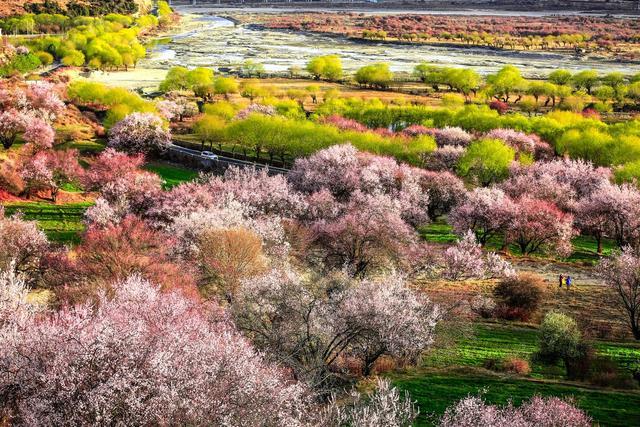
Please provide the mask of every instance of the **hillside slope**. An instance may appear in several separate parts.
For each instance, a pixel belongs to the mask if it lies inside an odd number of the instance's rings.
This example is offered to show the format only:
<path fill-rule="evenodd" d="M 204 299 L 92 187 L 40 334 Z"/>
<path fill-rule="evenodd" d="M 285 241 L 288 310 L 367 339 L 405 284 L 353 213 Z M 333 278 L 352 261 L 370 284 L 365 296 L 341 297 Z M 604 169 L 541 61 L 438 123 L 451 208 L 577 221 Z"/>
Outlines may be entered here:
<path fill-rule="evenodd" d="M 10 16 L 17 14 L 21 14 L 25 12 L 24 5 L 28 3 L 43 3 L 45 0 L 0 0 L 0 17 Z M 152 0 L 132 0 L 136 2 L 142 12 L 147 12 L 151 9 Z M 70 0 L 56 0 L 59 4 L 64 6 Z"/>

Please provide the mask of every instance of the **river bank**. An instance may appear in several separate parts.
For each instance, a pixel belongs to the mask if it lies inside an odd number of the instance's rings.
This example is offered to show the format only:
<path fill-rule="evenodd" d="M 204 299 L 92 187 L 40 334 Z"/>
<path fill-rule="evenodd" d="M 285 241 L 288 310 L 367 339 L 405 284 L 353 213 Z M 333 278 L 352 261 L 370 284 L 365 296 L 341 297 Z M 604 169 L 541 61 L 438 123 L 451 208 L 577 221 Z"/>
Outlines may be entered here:
<path fill-rule="evenodd" d="M 620 71 L 626 74 L 640 72 L 640 63 L 624 63 L 592 58 L 580 58 L 567 52 L 519 51 L 504 50 L 477 46 L 465 46 L 433 45 L 402 42 L 390 42 L 355 39 L 341 35 L 268 29 L 256 24 L 249 24 L 252 12 L 209 14 L 183 14 L 179 25 L 168 34 L 162 34 L 162 41 L 151 45 L 147 58 L 141 60 L 136 68 L 126 72 L 95 72 L 90 75 L 91 80 L 148 92 L 155 90 L 172 66 L 222 68 L 236 69 L 248 60 L 262 64 L 267 73 L 284 74 L 292 67 L 303 69 L 308 61 L 315 56 L 333 54 L 341 56 L 345 72 L 352 73 L 365 64 L 375 62 L 387 62 L 394 72 L 411 73 L 417 63 L 426 62 L 436 65 L 472 68 L 483 75 L 492 73 L 509 64 L 519 67 L 527 78 L 540 78 L 557 69 L 559 64 L 573 72 L 588 69 L 593 69 L 603 74 L 613 71 Z"/>

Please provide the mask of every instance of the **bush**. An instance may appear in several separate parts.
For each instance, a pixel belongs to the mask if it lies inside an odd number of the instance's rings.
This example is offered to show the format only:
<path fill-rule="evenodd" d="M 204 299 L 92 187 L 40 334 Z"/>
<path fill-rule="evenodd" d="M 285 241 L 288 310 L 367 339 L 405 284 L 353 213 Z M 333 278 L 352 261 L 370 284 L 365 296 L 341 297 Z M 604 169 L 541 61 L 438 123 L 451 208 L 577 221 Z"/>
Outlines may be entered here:
<path fill-rule="evenodd" d="M 528 361 L 520 358 L 514 357 L 506 357 L 503 362 L 503 369 L 505 372 L 509 372 L 521 375 L 528 375 L 531 371 L 531 369 Z"/>
<path fill-rule="evenodd" d="M 635 388 L 636 386 L 631 377 L 622 375 L 619 371 L 617 364 L 614 361 L 607 357 L 597 357 L 593 359 L 591 366 L 591 371 L 589 377 L 589 382 L 592 384 L 603 387 L 628 388 Z"/>
<path fill-rule="evenodd" d="M 531 371 L 529 362 L 523 359 L 511 356 L 508 356 L 501 359 L 495 358 L 489 358 L 484 361 L 483 366 L 484 368 L 492 371 L 513 373 L 520 375 L 528 375 Z"/>
<path fill-rule="evenodd" d="M 594 358 L 594 349 L 586 343 L 581 342 L 576 346 L 575 355 L 571 356 L 564 356 L 564 361 L 567 373 L 567 378 L 571 380 L 579 380 L 583 381 L 589 378 Z"/>
<path fill-rule="evenodd" d="M 501 101 L 495 100 L 496 101 L 492 101 L 489 105 L 489 108 L 496 111 L 500 114 L 504 114 L 508 111 L 509 107 L 507 103 Z"/>
<path fill-rule="evenodd" d="M 543 362 L 550 363 L 554 363 L 561 359 L 563 360 L 576 359 L 586 352 L 582 345 L 582 335 L 575 320 L 569 316 L 561 313 L 552 311 L 546 314 L 540 328 L 540 335 L 539 350 L 537 355 Z"/>
<path fill-rule="evenodd" d="M 522 320 L 528 320 L 530 317 L 538 308 L 543 299 L 544 293 L 544 279 L 537 275 L 528 273 L 522 273 L 516 276 L 504 278 L 499 283 L 494 289 L 494 296 L 499 301 L 499 305 L 497 309 L 498 315 L 503 318 L 511 320 L 515 319 Z"/>
<path fill-rule="evenodd" d="M 494 300 L 490 297 L 482 295 L 476 295 L 470 302 L 470 307 L 473 312 L 483 318 L 491 318 L 494 314 L 496 308 L 496 304 Z"/>

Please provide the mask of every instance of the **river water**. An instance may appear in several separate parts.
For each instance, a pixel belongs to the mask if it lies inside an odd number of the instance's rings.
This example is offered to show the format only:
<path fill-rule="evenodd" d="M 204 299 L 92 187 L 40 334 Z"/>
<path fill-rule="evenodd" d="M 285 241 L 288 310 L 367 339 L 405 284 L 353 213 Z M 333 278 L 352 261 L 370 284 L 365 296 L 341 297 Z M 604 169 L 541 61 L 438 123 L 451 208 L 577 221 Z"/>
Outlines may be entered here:
<path fill-rule="evenodd" d="M 330 54 L 340 55 L 345 70 L 351 72 L 368 63 L 377 62 L 388 62 L 393 71 L 411 71 L 415 65 L 423 61 L 438 65 L 467 67 L 472 68 L 482 74 L 494 72 L 508 63 L 519 67 L 526 77 L 541 77 L 560 67 L 575 71 L 585 69 L 594 69 L 602 73 L 617 71 L 628 73 L 640 73 L 640 65 L 593 59 L 580 58 L 570 54 L 549 52 L 519 52 L 469 47 L 430 46 L 414 44 L 364 43 L 341 37 L 334 37 L 318 34 L 267 30 L 248 25 L 236 25 L 230 20 L 215 16 L 199 15 L 187 15 L 184 20 L 183 32 L 172 37 L 168 43 L 156 46 L 141 64 L 145 68 L 165 69 L 172 66 L 236 67 L 249 59 L 263 64 L 268 72 L 282 72 L 293 66 L 303 67 L 314 56 Z"/>

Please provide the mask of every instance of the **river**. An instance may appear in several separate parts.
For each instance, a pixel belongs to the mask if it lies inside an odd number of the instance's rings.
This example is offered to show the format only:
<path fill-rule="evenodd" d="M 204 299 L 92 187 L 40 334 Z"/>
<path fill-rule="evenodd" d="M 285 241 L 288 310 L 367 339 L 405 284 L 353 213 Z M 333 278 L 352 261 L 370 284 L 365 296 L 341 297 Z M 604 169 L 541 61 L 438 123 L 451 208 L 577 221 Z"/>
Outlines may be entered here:
<path fill-rule="evenodd" d="M 388 62 L 393 71 L 411 71 L 415 65 L 423 61 L 438 65 L 474 68 L 481 74 L 491 73 L 508 64 L 518 66 L 526 77 L 541 77 L 560 67 L 575 71 L 585 69 L 594 69 L 602 73 L 617 71 L 628 73 L 640 73 L 640 64 L 633 64 L 577 57 L 568 53 L 511 51 L 474 47 L 433 46 L 416 44 L 372 43 L 318 34 L 270 30 L 248 25 L 235 25 L 232 21 L 217 16 L 199 15 L 186 15 L 182 33 L 173 36 L 168 43 L 157 46 L 141 64 L 144 68 L 163 69 L 177 65 L 192 67 L 235 67 L 249 59 L 262 64 L 268 72 L 282 72 L 293 66 L 303 67 L 314 56 L 332 54 L 340 55 L 345 70 L 351 72 L 368 63 L 377 62 Z"/>

